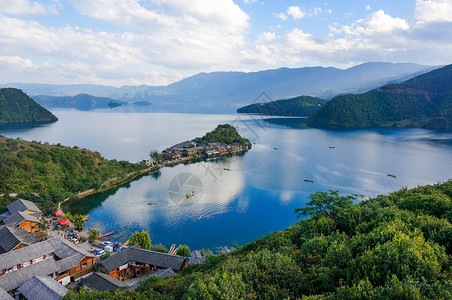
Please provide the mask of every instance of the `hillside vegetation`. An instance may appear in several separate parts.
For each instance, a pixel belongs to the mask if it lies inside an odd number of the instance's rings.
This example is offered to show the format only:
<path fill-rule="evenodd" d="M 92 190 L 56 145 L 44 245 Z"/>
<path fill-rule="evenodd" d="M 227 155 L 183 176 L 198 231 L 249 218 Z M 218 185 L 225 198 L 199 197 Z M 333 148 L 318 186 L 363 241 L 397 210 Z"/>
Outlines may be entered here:
<path fill-rule="evenodd" d="M 123 176 L 131 172 L 147 168 L 138 164 L 134 164 L 124 161 L 106 160 L 99 153 L 75 147 L 71 148 L 58 145 L 42 144 L 38 142 L 29 142 L 0 136 L 0 194 L 21 193 L 29 193 L 27 197 L 36 202 L 43 209 L 47 211 L 53 211 L 57 203 L 79 191 L 84 191 L 92 188 L 97 189 L 101 187 L 102 183 L 110 179 Z M 7 197 L 0 197 L 0 211 L 4 211 L 6 206 L 14 199 Z"/>
<path fill-rule="evenodd" d="M 21 90 L 13 88 L 4 88 L 0 90 L 0 125 L 16 123 L 44 123 L 53 122 L 59 120 L 53 114 L 37 103 Z"/>
<path fill-rule="evenodd" d="M 211 256 L 206 264 L 190 266 L 179 276 L 168 279 L 148 278 L 134 291 L 97 292 L 77 294 L 70 292 L 64 299 L 298 299 L 452 299 L 452 224 L 452 180 L 445 183 L 411 189 L 403 189 L 386 196 L 381 196 L 354 204 L 358 195 L 342 196 L 335 191 L 319 192 L 311 195 L 306 207 L 294 211 L 301 217 L 310 214 L 310 218 L 301 220 L 285 230 L 266 235 L 258 240 L 240 247 L 229 255 Z"/>
<path fill-rule="evenodd" d="M 201 138 L 197 141 L 199 144 L 218 143 L 231 144 L 235 143 L 239 143 L 243 146 L 247 145 L 251 145 L 251 142 L 247 139 L 240 136 L 235 127 L 229 124 L 220 124 L 212 131 L 207 133 Z"/>
<path fill-rule="evenodd" d="M 75 108 L 79 110 L 89 110 L 101 108 L 112 108 L 117 107 L 122 105 L 126 105 L 129 103 L 106 97 L 99 97 L 93 96 L 89 94 L 79 94 L 74 96 L 49 96 L 43 95 L 33 96 L 33 99 L 40 104 L 50 108 Z"/>
<path fill-rule="evenodd" d="M 260 114 L 270 115 L 277 116 L 308 116 L 316 112 L 323 105 L 328 101 L 316 97 L 304 96 L 294 98 L 290 99 L 273 101 L 265 103 L 257 103 L 245 106 L 237 109 L 237 113 Z"/>
<path fill-rule="evenodd" d="M 377 90 L 373 90 L 363 94 L 338 96 L 330 101 L 307 119 L 307 125 L 311 127 L 328 128 L 354 128 L 377 127 L 421 127 L 431 129 L 438 129 L 448 131 L 452 129 L 452 64 L 414 78 L 403 83 L 386 85 Z"/>

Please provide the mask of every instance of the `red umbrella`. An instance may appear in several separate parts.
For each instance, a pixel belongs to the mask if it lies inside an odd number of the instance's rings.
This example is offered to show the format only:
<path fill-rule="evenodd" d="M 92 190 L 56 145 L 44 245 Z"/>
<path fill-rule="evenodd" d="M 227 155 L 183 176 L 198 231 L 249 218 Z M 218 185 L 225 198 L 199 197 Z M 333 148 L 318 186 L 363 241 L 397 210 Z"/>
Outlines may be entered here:
<path fill-rule="evenodd" d="M 60 225 L 67 225 L 70 223 L 65 219 L 61 219 L 63 220 L 59 220 Z"/>
<path fill-rule="evenodd" d="M 61 211 L 56 211 L 55 214 L 57 216 L 62 216 L 64 213 Z"/>

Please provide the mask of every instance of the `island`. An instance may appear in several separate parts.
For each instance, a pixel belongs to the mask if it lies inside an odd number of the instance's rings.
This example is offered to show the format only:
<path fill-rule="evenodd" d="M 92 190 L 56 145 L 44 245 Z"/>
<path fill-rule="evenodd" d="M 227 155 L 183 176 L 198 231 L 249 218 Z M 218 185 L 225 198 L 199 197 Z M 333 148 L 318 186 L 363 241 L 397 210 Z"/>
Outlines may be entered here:
<path fill-rule="evenodd" d="M 46 109 L 37 103 L 21 90 L 14 88 L 2 88 L 0 91 L 0 126 L 15 124 L 25 124 L 23 123 L 39 124 L 55 122 L 59 119 Z"/>
<path fill-rule="evenodd" d="M 185 162 L 197 159 L 241 153 L 251 149 L 252 145 L 249 140 L 240 136 L 235 127 L 229 124 L 220 124 L 212 131 L 200 138 L 195 138 L 172 146 L 162 151 L 160 155 L 161 155 L 164 164 Z"/>

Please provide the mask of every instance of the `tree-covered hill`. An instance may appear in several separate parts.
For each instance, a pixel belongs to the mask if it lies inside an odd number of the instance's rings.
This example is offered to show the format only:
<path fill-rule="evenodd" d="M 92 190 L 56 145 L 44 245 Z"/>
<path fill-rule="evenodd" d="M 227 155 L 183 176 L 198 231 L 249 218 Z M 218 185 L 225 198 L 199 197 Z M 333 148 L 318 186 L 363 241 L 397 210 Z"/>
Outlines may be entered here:
<path fill-rule="evenodd" d="M 37 103 L 21 90 L 13 88 L 4 88 L 0 90 L 0 125 L 4 124 L 23 123 L 29 122 L 32 123 L 42 123 L 53 122 L 59 120 L 53 114 Z"/>
<path fill-rule="evenodd" d="M 260 114 L 279 116 L 308 116 L 312 114 L 318 110 L 323 105 L 328 101 L 316 97 L 306 96 L 295 97 L 297 98 L 273 101 L 265 103 L 257 103 L 245 106 L 237 109 L 237 113 Z"/>
<path fill-rule="evenodd" d="M 110 108 L 117 107 L 123 105 L 127 105 L 127 102 L 121 101 L 115 99 L 104 97 L 99 97 L 93 96 L 89 94 L 80 94 L 73 96 L 51 96 L 43 95 L 33 96 L 33 99 L 40 104 L 50 108 L 75 108 L 79 110 L 91 110 L 101 108 Z"/>
<path fill-rule="evenodd" d="M 75 147 L 71 148 L 57 145 L 42 144 L 38 142 L 31 142 L 0 136 L 0 194 L 21 193 L 27 193 L 32 196 L 41 208 L 47 211 L 51 211 L 55 208 L 55 204 L 72 195 L 81 191 L 100 188 L 103 183 L 110 179 L 124 176 L 134 171 L 145 169 L 145 166 L 124 161 L 108 160 L 104 159 L 99 153 Z M 13 200 L 7 197 L 0 197 L 0 211 L 5 210 L 6 205 Z"/>
<path fill-rule="evenodd" d="M 400 84 L 392 84 L 384 86 L 377 90 L 373 90 L 363 94 L 338 96 L 330 101 L 307 119 L 307 125 L 311 127 L 328 128 L 354 128 L 377 127 L 419 127 L 444 130 L 448 131 L 452 129 L 452 64 L 416 77 Z"/>
<path fill-rule="evenodd" d="M 231 144 L 235 143 L 239 143 L 243 146 L 247 145 L 251 146 L 251 142 L 247 139 L 242 137 L 237 131 L 235 127 L 229 124 L 220 124 L 212 131 L 207 133 L 201 138 L 197 141 L 199 144 L 218 143 Z"/>
<path fill-rule="evenodd" d="M 319 192 L 312 194 L 306 206 L 295 211 L 301 216 L 310 215 L 309 219 L 302 219 L 285 230 L 266 235 L 258 240 L 245 245 L 230 254 L 210 257 L 206 264 L 190 266 L 179 276 L 167 279 L 160 279 L 149 276 L 137 289 L 127 292 L 87 292 L 80 294 L 70 292 L 64 299 L 312 299 L 452 299 L 452 180 L 445 183 L 411 189 L 403 189 L 386 196 L 382 195 L 355 204 L 356 195 L 346 196 L 339 195 L 337 191 Z"/>

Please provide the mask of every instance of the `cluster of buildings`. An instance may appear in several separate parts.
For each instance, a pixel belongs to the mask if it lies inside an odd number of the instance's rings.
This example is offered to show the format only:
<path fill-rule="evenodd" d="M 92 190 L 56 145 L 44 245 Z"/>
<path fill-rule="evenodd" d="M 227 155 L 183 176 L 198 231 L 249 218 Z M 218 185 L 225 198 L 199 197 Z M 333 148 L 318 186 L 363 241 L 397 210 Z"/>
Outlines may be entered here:
<path fill-rule="evenodd" d="M 34 234 L 39 230 L 40 217 L 42 213 L 34 203 L 26 200 L 19 199 L 7 206 L 8 212 L 0 215 L 0 299 L 26 299 L 30 300 L 45 299 L 51 300 L 61 299 L 68 291 L 67 286 L 76 283 L 78 287 L 103 291 L 116 289 L 122 287 L 132 288 L 124 280 L 138 277 L 149 274 L 162 277 L 172 276 L 181 271 L 188 265 L 188 259 L 184 257 L 147 250 L 134 245 L 98 263 L 97 257 L 89 252 L 85 245 L 76 245 L 61 237 L 52 237 L 40 242 Z"/>
<path fill-rule="evenodd" d="M 166 160 L 170 160 L 177 159 L 185 157 L 192 157 L 196 155 L 198 157 L 208 157 L 226 155 L 230 153 L 236 153 L 241 152 L 248 149 L 248 145 L 243 146 L 239 143 L 228 144 L 218 143 L 210 143 L 206 145 L 199 144 L 199 138 L 190 141 L 186 141 L 175 145 L 162 151 L 161 156 Z"/>

